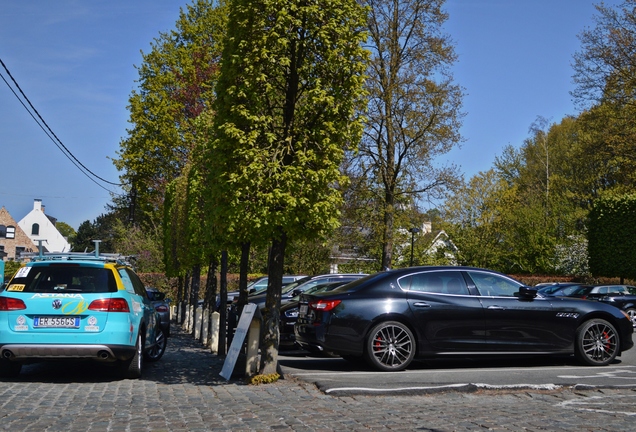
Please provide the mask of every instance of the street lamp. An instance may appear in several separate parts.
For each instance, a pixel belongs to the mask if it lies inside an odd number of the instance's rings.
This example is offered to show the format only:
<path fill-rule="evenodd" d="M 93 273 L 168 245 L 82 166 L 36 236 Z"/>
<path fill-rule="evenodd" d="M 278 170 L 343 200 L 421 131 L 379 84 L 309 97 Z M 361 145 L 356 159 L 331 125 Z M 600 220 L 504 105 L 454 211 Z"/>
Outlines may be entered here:
<path fill-rule="evenodd" d="M 413 266 L 414 250 L 414 238 L 415 234 L 420 232 L 420 229 L 416 227 L 413 227 L 409 229 L 409 233 L 410 231 L 412 235 L 411 238 L 411 249 L 410 264 L 411 268 Z"/>

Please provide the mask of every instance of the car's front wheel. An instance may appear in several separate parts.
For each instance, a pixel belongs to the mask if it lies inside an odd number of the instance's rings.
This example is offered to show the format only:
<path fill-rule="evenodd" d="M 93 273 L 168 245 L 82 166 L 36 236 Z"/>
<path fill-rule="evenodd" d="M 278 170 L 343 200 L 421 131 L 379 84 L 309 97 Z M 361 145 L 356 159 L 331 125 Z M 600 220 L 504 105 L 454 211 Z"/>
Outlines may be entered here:
<path fill-rule="evenodd" d="M 601 319 L 592 319 L 583 323 L 577 330 L 575 352 L 577 358 L 583 363 L 594 366 L 604 366 L 610 364 L 618 354 L 620 345 L 619 335 L 613 325 L 606 321 Z"/>
<path fill-rule="evenodd" d="M 163 355 L 166 349 L 167 343 L 167 338 L 160 326 L 158 326 L 156 330 L 155 344 L 146 351 L 145 355 L 145 359 L 150 362 L 154 362 L 159 360 Z"/>
<path fill-rule="evenodd" d="M 629 316 L 629 317 L 632 322 L 633 327 L 635 327 L 636 329 L 636 309 L 634 308 L 629 308 L 625 311 Z"/>
<path fill-rule="evenodd" d="M 374 368 L 385 371 L 396 371 L 404 369 L 410 364 L 415 355 L 416 346 L 414 337 L 408 326 L 396 321 L 387 321 L 377 325 L 370 331 L 366 342 L 365 353 L 369 364 Z"/>

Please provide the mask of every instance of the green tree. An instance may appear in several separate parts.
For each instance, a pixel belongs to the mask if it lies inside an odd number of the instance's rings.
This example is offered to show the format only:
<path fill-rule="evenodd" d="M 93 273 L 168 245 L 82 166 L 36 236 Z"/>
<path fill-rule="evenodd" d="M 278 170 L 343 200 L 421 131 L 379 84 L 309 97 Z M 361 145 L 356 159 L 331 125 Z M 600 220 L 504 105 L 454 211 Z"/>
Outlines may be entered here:
<path fill-rule="evenodd" d="M 221 49 L 221 43 L 226 27 L 227 10 L 222 0 L 218 3 L 210 0 L 194 0 L 192 5 L 181 11 L 175 30 L 161 34 L 151 45 L 151 51 L 144 55 L 139 71 L 139 88 L 131 94 L 129 109 L 132 128 L 128 130 L 128 137 L 122 140 L 115 165 L 122 173 L 121 178 L 128 186 L 129 199 L 125 201 L 131 208 L 131 222 L 151 225 L 160 223 L 164 197 L 167 185 L 180 174 L 187 163 L 193 147 L 196 133 L 195 119 L 212 105 Z"/>
<path fill-rule="evenodd" d="M 402 2 L 379 0 L 368 0 L 364 2 L 369 6 L 368 27 L 371 36 L 367 42 L 372 54 L 366 85 L 368 95 L 368 122 L 358 157 L 359 175 L 370 176 L 378 194 L 373 203 L 378 204 L 382 223 L 382 255 L 380 265 L 383 269 L 392 265 L 395 229 L 400 228 L 395 221 L 398 202 L 415 201 L 420 197 L 441 198 L 444 191 L 458 183 L 459 173 L 455 165 L 437 166 L 435 159 L 451 150 L 460 140 L 459 130 L 462 116 L 461 110 L 462 89 L 454 84 L 450 69 L 456 58 L 450 39 L 442 33 L 442 26 L 448 16 L 442 10 L 443 0 L 409 0 Z"/>
<path fill-rule="evenodd" d="M 634 265 L 636 258 L 636 195 L 607 195 L 597 200 L 590 213 L 590 219 L 588 233 L 589 265 L 592 275 L 597 276 L 615 277 L 636 279 L 636 269 Z"/>
<path fill-rule="evenodd" d="M 443 208 L 443 222 L 441 226 L 448 234 L 458 249 L 458 260 L 459 264 L 490 268 L 498 270 L 504 267 L 504 251 L 502 250 L 503 234 L 501 227 L 502 222 L 500 202 L 510 186 L 492 169 L 476 175 L 447 199 Z"/>
<path fill-rule="evenodd" d="M 58 221 L 55 226 L 62 236 L 66 238 L 68 242 L 72 244 L 75 234 L 76 236 L 76 231 L 68 224 L 67 223 Z"/>
<path fill-rule="evenodd" d="M 352 0 L 341 1 L 321 0 L 312 3 L 268 0 L 256 1 L 237 0 L 231 3 L 229 24 L 217 94 L 215 139 L 210 150 L 210 202 L 215 206 L 213 220 L 223 222 L 223 233 L 238 243 L 246 241 L 271 241 L 268 270 L 269 279 L 261 347 L 261 373 L 276 373 L 279 329 L 278 318 L 287 238 L 307 240 L 324 235 L 337 225 L 341 195 L 337 186 L 345 180 L 338 170 L 345 148 L 353 146 L 360 140 L 362 125 L 355 115 L 360 109 L 366 54 L 361 45 L 364 40 L 364 13 L 359 4 Z"/>

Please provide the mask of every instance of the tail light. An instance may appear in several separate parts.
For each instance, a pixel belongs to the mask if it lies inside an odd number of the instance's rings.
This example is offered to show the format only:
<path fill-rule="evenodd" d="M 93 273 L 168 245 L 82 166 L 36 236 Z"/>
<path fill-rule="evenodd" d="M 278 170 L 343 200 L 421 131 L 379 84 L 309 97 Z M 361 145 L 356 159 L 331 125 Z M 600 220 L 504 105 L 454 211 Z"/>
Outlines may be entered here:
<path fill-rule="evenodd" d="M 156 311 L 161 312 L 168 312 L 168 307 L 165 305 L 159 305 L 155 307 Z"/>
<path fill-rule="evenodd" d="M 588 297 L 587 295 L 584 295 L 580 298 L 585 299 L 589 298 Z"/>
<path fill-rule="evenodd" d="M 89 305 L 88 309 L 90 310 L 104 312 L 130 312 L 129 308 L 128 303 L 125 299 L 121 298 L 104 298 L 95 300 Z"/>
<path fill-rule="evenodd" d="M 27 308 L 26 307 L 25 303 L 20 299 L 8 297 L 0 297 L 0 311 L 22 310 Z"/>
<path fill-rule="evenodd" d="M 308 307 L 315 310 L 322 311 L 330 311 L 340 304 L 342 300 L 316 300 L 318 301 L 313 301 L 309 302 Z"/>

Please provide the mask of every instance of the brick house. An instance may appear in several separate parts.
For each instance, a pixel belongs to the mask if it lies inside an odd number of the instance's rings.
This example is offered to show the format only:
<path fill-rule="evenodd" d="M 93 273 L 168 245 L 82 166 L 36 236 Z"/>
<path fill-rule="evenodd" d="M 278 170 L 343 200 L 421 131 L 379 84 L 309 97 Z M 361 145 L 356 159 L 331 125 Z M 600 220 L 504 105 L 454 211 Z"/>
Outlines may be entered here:
<path fill-rule="evenodd" d="M 0 257 L 3 261 L 19 259 L 20 252 L 37 252 L 37 246 L 25 232 L 20 227 L 9 213 L 4 206 L 0 210 Z"/>

